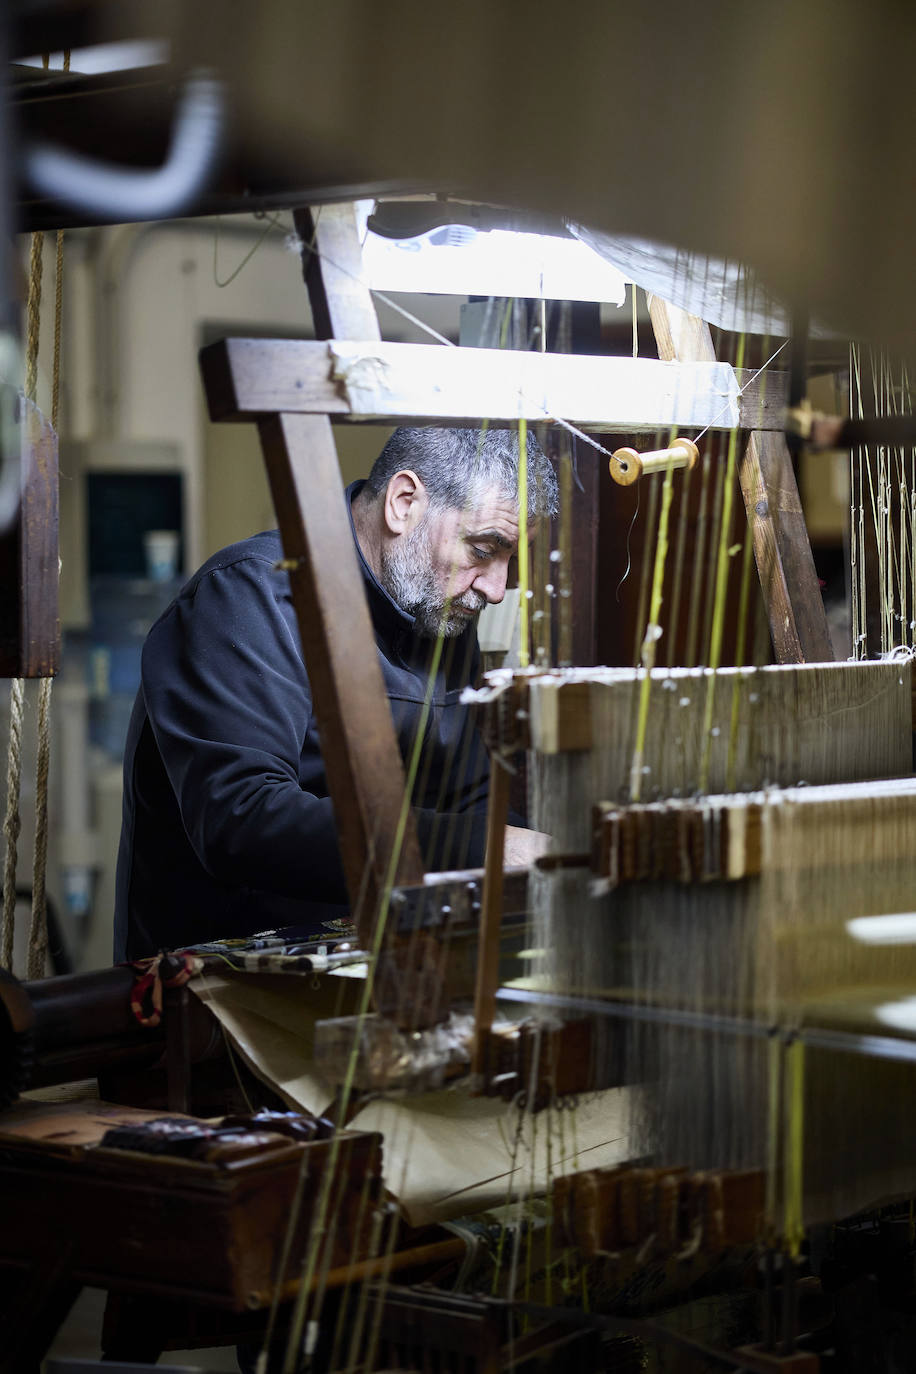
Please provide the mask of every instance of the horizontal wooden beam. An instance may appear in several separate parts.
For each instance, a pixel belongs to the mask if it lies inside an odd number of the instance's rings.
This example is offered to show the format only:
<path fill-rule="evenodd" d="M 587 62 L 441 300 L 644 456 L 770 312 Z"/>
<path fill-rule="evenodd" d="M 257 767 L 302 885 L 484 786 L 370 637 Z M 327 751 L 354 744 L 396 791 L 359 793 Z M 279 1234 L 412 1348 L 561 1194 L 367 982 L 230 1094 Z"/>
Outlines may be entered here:
<path fill-rule="evenodd" d="M 273 413 L 328 414 L 332 419 L 476 426 L 484 416 L 493 424 L 510 425 L 521 419 L 550 422 L 560 418 L 582 428 L 598 431 L 651 432 L 673 426 L 683 429 L 780 429 L 786 392 L 785 374 L 765 373 L 764 380 L 720 362 L 683 363 L 620 357 L 550 354 L 380 342 L 342 342 L 229 339 L 204 348 L 200 359 L 213 421 L 246 420 Z"/>

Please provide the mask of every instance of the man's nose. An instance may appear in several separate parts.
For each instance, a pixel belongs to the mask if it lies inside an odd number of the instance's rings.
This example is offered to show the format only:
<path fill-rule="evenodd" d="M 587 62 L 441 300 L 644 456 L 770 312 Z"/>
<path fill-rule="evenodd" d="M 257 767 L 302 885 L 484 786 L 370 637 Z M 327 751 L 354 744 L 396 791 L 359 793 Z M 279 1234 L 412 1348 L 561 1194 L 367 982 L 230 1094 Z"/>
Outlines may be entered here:
<path fill-rule="evenodd" d="M 507 581 L 507 566 L 502 563 L 494 563 L 481 571 L 475 579 L 473 585 L 475 589 L 483 594 L 489 604 L 499 604 L 504 599 Z"/>

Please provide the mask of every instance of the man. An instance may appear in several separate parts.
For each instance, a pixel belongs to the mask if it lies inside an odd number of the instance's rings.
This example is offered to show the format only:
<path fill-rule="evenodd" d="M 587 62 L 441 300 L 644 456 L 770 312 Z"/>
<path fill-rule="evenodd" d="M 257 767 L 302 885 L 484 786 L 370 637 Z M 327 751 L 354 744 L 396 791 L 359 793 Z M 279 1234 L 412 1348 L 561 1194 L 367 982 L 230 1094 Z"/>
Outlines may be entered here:
<path fill-rule="evenodd" d="M 345 914 L 347 901 L 334 824 L 287 574 L 275 570 L 283 549 L 274 530 L 235 544 L 210 558 L 151 629 L 142 654 L 141 682 L 125 746 L 123 823 L 117 873 L 115 958 L 138 958 L 172 947 L 281 927 L 319 928 L 320 921 Z M 501 602 L 519 538 L 517 435 L 504 431 L 400 429 L 393 434 L 365 482 L 350 486 L 346 495 L 386 689 L 402 754 L 406 759 L 419 726 L 436 636 L 444 635 L 412 802 L 425 862 L 431 870 L 480 865 L 484 858 L 487 757 L 459 694 L 479 670 L 474 620 L 485 604 Z M 528 439 L 529 516 L 555 511 L 556 478 L 535 440 Z M 508 828 L 506 862 L 528 862 L 539 846 L 530 831 Z"/>

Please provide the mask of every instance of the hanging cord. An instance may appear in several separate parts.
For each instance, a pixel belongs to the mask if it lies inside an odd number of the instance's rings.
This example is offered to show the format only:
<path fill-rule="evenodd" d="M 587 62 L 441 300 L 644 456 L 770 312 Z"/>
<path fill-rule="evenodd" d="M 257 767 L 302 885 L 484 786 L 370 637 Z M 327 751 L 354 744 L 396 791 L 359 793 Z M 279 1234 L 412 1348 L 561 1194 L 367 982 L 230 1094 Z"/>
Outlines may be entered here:
<path fill-rule="evenodd" d="M 0 964 L 8 970 L 12 970 L 16 890 L 16 876 L 19 834 L 21 825 L 19 807 L 21 772 L 21 743 L 24 689 L 23 679 L 17 678 L 11 682 L 10 699 L 10 719 L 7 778 L 7 809 L 4 827 L 6 847 L 4 874 L 2 931 L 0 935 Z"/>
<path fill-rule="evenodd" d="M 40 313 L 43 266 L 43 249 L 44 233 L 36 232 L 31 235 L 29 270 L 29 286 L 27 302 L 27 339 L 24 388 L 26 399 L 35 404 L 37 391 L 37 368 L 40 327 Z"/>
<path fill-rule="evenodd" d="M 50 705 L 52 678 L 42 678 L 39 686 L 38 709 L 38 742 L 36 772 L 36 828 L 33 857 L 32 902 L 28 941 L 27 976 L 30 980 L 44 977 L 48 943 L 46 889 L 48 811 L 48 788 L 50 745 Z"/>
<path fill-rule="evenodd" d="M 31 980 L 44 975 L 47 952 L 46 878 L 51 678 L 44 678 L 39 685 L 36 796 L 36 829 L 33 861 L 32 906 L 28 940 L 27 975 Z M 7 778 L 7 811 L 4 829 L 6 843 L 2 929 L 0 933 L 0 963 L 11 970 L 13 961 L 18 841 L 20 832 L 21 750 L 24 703 L 24 681 L 19 677 L 10 684 L 10 731 Z M 25 393 L 27 401 L 35 405 L 37 390 L 44 235 L 38 231 L 31 237 L 25 370 Z M 62 302 L 63 231 L 58 231 L 57 239 L 51 423 L 56 432 L 58 424 L 60 380 L 60 357 Z M 70 52 L 64 52 L 63 70 L 69 70 Z"/>
<path fill-rule="evenodd" d="M 46 885 L 48 830 L 48 789 L 50 750 L 50 708 L 53 679 L 45 676 L 39 684 L 38 705 L 38 735 L 36 777 L 36 825 L 33 858 L 32 901 L 28 943 L 27 974 L 29 979 L 42 978 L 46 967 L 48 942 Z M 59 424 L 61 336 L 62 332 L 63 269 L 64 231 L 58 229 L 56 237 L 56 258 L 51 401 L 51 425 L 57 436 Z M 63 71 L 69 70 L 70 54 L 68 49 L 64 54 Z M 36 335 L 35 350 L 37 364 L 38 341 Z"/>
<path fill-rule="evenodd" d="M 7 768 L 7 808 L 4 829 L 6 848 L 4 873 L 3 912 L 2 933 L 0 937 L 0 954 L 4 967 L 12 970 L 16 895 L 16 875 L 18 863 L 18 841 L 21 828 L 20 805 L 21 779 L 21 750 L 24 704 L 24 680 L 19 676 L 10 682 L 10 727 Z M 25 365 L 25 393 L 27 401 L 34 404 L 37 388 L 37 368 L 43 253 L 43 233 L 32 234 L 30 246 L 29 286 L 26 311 L 27 323 L 27 341 Z"/>

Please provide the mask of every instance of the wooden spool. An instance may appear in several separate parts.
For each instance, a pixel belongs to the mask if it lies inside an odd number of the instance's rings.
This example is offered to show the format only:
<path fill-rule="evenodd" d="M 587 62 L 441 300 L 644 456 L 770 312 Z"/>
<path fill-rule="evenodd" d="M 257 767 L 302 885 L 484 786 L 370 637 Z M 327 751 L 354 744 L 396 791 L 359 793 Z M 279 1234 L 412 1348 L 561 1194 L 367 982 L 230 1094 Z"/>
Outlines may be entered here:
<path fill-rule="evenodd" d="M 640 454 L 632 448 L 626 447 L 616 450 L 609 460 L 610 475 L 615 482 L 621 485 L 630 485 L 644 475 L 666 470 L 669 466 L 675 468 L 694 468 L 699 456 L 697 446 L 689 439 L 679 439 L 670 447 Z"/>

